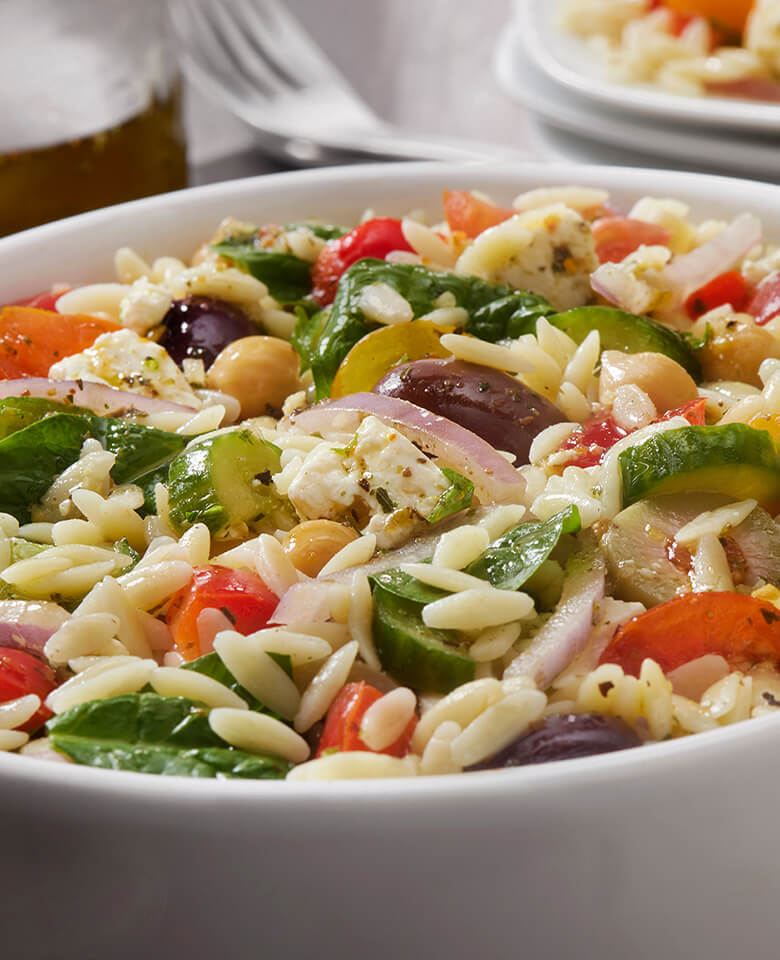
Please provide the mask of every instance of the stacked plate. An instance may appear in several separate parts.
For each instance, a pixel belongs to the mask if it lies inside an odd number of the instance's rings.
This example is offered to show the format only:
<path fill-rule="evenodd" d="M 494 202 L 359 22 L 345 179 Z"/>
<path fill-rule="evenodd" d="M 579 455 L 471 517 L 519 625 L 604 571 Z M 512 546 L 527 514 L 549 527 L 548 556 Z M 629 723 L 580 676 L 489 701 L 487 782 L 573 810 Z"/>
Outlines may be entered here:
<path fill-rule="evenodd" d="M 615 84 L 604 77 L 600 64 L 584 40 L 565 33 L 556 22 L 561 0 L 518 0 L 513 21 L 505 28 L 499 41 L 495 61 L 496 74 L 505 92 L 524 104 L 532 114 L 532 128 L 539 152 L 560 159 L 642 166 L 663 164 L 668 167 L 752 176 L 780 183 L 780 103 L 767 103 L 730 98 L 683 96 L 648 86 Z"/>

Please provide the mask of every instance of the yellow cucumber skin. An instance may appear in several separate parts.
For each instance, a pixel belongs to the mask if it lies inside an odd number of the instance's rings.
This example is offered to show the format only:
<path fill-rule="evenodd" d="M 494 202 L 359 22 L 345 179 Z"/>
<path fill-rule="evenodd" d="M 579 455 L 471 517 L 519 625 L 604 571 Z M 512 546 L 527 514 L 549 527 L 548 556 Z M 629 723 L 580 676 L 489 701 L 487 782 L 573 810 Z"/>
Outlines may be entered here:
<path fill-rule="evenodd" d="M 745 424 L 734 423 L 720 426 L 691 426 L 660 433 L 641 444 L 621 453 L 619 459 L 622 481 L 623 508 L 650 496 L 673 493 L 698 492 L 720 493 L 738 499 L 755 498 L 760 504 L 772 506 L 780 502 L 780 451 L 767 431 L 757 430 Z"/>
<path fill-rule="evenodd" d="M 234 524 L 253 521 L 281 504 L 283 500 L 271 486 L 271 475 L 280 470 L 279 449 L 245 429 L 212 436 L 192 445 L 173 461 L 169 470 L 169 521 L 176 533 L 182 533 L 196 522 L 203 522 L 214 535 Z"/>

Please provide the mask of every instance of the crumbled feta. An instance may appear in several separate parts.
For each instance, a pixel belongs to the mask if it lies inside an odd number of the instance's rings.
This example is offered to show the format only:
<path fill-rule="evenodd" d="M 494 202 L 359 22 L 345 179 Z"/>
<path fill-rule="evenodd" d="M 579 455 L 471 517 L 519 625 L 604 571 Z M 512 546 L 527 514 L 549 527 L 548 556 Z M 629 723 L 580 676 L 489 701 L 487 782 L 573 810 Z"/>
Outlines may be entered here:
<path fill-rule="evenodd" d="M 667 247 L 659 245 L 641 246 L 619 263 L 603 263 L 593 274 L 594 288 L 597 284 L 609 290 L 614 298 L 625 310 L 638 314 L 644 314 L 662 305 L 666 295 L 664 291 L 650 282 L 655 273 L 663 268 L 669 260 L 671 255 Z M 649 271 L 649 278 L 644 277 Z"/>
<path fill-rule="evenodd" d="M 361 528 L 366 527 L 381 538 L 380 546 L 396 541 L 401 534 L 407 537 L 410 527 L 431 514 L 439 497 L 449 486 L 449 482 L 439 469 L 404 436 L 375 417 L 367 416 L 360 425 L 351 443 L 344 449 L 335 448 L 333 442 L 323 441 L 307 454 L 287 490 L 287 495 L 300 515 L 306 519 L 321 518 L 339 520 L 349 519 Z"/>
<path fill-rule="evenodd" d="M 84 380 L 102 383 L 116 388 L 198 408 L 202 405 L 183 374 L 163 347 L 138 335 L 128 328 L 118 331 L 101 335 L 90 348 L 61 360 L 51 366 L 49 376 L 55 379 Z"/>
<path fill-rule="evenodd" d="M 505 284 L 515 289 L 530 290 L 546 297 L 557 310 L 565 310 L 587 303 L 592 296 L 588 275 L 599 266 L 590 226 L 578 213 L 560 202 L 516 215 L 480 234 L 456 262 L 456 273 L 478 276 L 488 281 Z"/>
<path fill-rule="evenodd" d="M 134 281 L 127 295 L 121 300 L 119 310 L 120 321 L 123 326 L 142 336 L 146 334 L 161 323 L 170 308 L 173 301 L 171 294 L 162 287 L 151 282 L 145 276 Z"/>

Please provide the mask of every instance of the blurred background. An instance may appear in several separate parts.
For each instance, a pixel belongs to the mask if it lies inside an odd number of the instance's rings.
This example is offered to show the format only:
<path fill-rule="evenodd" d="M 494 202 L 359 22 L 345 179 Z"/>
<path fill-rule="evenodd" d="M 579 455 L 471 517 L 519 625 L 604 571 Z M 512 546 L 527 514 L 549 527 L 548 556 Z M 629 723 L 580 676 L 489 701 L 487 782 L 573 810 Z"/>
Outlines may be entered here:
<path fill-rule="evenodd" d="M 0 3 L 0 30 L 15 42 L 5 45 L 0 60 L 0 236 L 49 220 L 151 193 L 356 156 L 320 150 L 305 140 L 332 137 L 334 130 L 367 123 L 393 125 L 379 131 L 386 149 L 367 151 L 374 156 L 567 160 L 710 171 L 778 181 L 780 130 L 727 128 L 690 124 L 674 112 L 679 99 L 672 97 L 670 114 L 647 118 L 632 108 L 631 95 L 621 109 L 611 109 L 545 77 L 544 42 L 538 43 L 533 30 L 551 30 L 552 6 L 544 0 L 167 0 L 25 0 L 25 4 Z M 324 54 L 363 102 L 347 104 L 328 96 L 328 82 L 315 82 Z M 300 120 L 289 96 L 291 84 L 319 93 Z M 291 136 L 262 136 L 254 127 L 281 123 L 294 127 Z M 284 13 L 297 18 L 312 42 L 293 37 Z M 247 107 L 259 89 L 274 99 Z M 352 147 L 368 144 L 368 135 L 352 137 Z"/>

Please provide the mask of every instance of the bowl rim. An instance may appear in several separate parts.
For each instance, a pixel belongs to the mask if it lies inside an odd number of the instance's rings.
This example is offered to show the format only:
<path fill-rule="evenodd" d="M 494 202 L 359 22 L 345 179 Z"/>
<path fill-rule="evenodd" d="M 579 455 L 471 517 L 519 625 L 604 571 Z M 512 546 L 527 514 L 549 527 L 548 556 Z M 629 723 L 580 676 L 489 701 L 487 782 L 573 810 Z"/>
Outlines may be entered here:
<path fill-rule="evenodd" d="M 752 748 L 777 741 L 780 714 L 755 718 L 707 732 L 609 754 L 494 771 L 396 779 L 287 782 L 283 781 L 168 777 L 60 763 L 0 752 L 0 783 L 53 787 L 79 795 L 125 794 L 139 801 L 203 804 L 217 799 L 237 802 L 262 800 L 287 804 L 327 798 L 336 804 L 353 802 L 357 796 L 369 799 L 387 798 L 412 805 L 440 803 L 443 799 L 516 796 L 596 783 L 612 783 L 655 776 L 695 762 L 696 758 L 721 754 L 726 765 L 730 750 L 739 750 L 747 738 Z M 164 213 L 175 221 L 177 213 L 196 207 L 285 194 L 293 195 L 311 187 L 336 188 L 346 194 L 353 188 L 413 185 L 418 191 L 445 187 L 449 181 L 470 181 L 510 192 L 537 186 L 574 183 L 642 196 L 651 183 L 699 202 L 735 197 L 724 205 L 735 213 L 751 204 L 766 216 L 773 208 L 780 224 L 780 187 L 765 182 L 688 172 L 568 163 L 478 161 L 473 163 L 381 163 L 276 173 L 200 186 L 120 204 L 57 221 L 0 239 L 0 286 L 5 259 L 20 264 L 42 244 L 53 249 L 64 239 L 99 233 L 111 224 L 136 222 L 151 214 Z"/>

